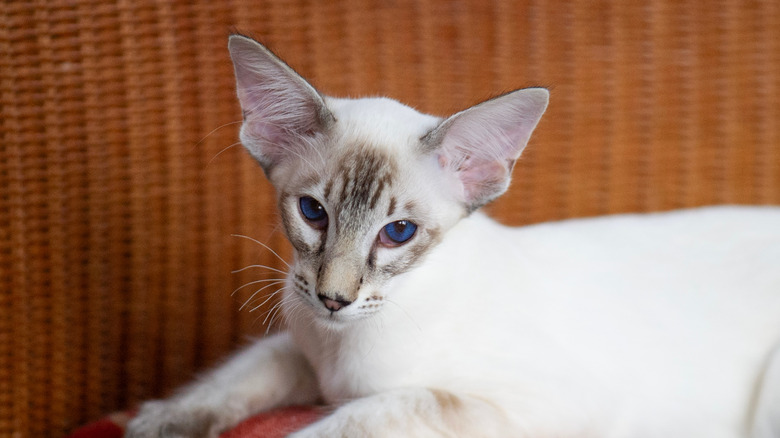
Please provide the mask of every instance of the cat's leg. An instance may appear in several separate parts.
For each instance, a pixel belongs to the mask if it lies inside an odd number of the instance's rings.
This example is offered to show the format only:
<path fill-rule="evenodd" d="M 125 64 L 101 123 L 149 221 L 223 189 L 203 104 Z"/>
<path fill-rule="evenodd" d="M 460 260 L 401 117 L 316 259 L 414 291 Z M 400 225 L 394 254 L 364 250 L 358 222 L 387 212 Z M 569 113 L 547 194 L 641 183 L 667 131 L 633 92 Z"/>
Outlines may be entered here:
<path fill-rule="evenodd" d="M 315 376 L 308 362 L 286 333 L 265 338 L 236 355 L 222 365 L 170 399 L 147 402 L 141 408 L 139 413 L 128 425 L 126 437 L 131 438 L 180 438 L 211 438 L 255 413 L 279 406 L 313 403 L 320 397 Z"/>
<path fill-rule="evenodd" d="M 503 437 L 516 436 L 502 410 L 497 406 L 485 400 L 465 395 L 456 394 L 445 390 L 421 388 L 409 388 L 385 392 L 352 401 L 338 408 L 330 415 L 300 431 L 292 434 L 289 438 L 325 438 L 329 437 L 352 438 L 436 437 Z"/>
<path fill-rule="evenodd" d="M 766 368 L 759 391 L 755 412 L 752 430 L 751 438 L 775 438 L 780 437 L 780 343 L 775 348 Z"/>

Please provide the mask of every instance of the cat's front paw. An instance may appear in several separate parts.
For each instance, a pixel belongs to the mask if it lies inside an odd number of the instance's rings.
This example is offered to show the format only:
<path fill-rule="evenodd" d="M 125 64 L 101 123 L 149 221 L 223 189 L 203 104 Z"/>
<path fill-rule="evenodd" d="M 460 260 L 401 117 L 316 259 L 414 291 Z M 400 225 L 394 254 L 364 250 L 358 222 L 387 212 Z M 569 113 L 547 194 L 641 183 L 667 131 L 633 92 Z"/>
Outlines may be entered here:
<path fill-rule="evenodd" d="M 188 408 L 176 403 L 168 401 L 151 401 L 143 404 L 137 416 L 128 423 L 124 438 L 216 438 L 220 431 L 216 415 L 208 409 L 200 408 Z"/>

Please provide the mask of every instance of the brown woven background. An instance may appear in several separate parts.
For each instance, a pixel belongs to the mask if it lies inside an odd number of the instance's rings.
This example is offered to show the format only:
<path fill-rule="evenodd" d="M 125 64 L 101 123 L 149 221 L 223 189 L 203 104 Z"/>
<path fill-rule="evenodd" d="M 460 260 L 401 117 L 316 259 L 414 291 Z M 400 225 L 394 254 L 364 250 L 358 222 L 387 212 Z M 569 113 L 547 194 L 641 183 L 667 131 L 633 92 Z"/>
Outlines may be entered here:
<path fill-rule="evenodd" d="M 0 437 L 54 437 L 105 413 L 166 392 L 241 343 L 247 333 L 263 333 L 263 311 L 237 311 L 253 289 L 230 293 L 246 281 L 266 277 L 257 271 L 232 275 L 230 271 L 254 263 L 284 266 L 258 245 L 229 235 L 240 232 L 289 253 L 278 230 L 270 188 L 251 159 L 235 142 L 239 116 L 225 39 L 233 26 L 267 42 L 325 93 L 342 96 L 389 95 L 427 112 L 446 114 L 502 91 L 533 84 L 552 87 L 551 106 L 517 169 L 512 191 L 490 209 L 506 223 L 520 224 L 568 217 L 724 203 L 780 204 L 780 3 L 736 0 L 578 1 L 294 1 L 60 1 L 5 2 L 0 9 L 0 341 Z"/>

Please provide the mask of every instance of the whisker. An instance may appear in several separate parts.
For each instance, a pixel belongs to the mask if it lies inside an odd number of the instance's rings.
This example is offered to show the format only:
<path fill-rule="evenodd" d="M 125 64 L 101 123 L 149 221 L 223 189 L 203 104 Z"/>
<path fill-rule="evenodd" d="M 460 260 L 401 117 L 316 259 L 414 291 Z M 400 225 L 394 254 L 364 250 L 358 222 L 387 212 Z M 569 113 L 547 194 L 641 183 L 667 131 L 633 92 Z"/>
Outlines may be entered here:
<path fill-rule="evenodd" d="M 288 272 L 284 271 L 265 265 L 257 264 L 253 264 L 255 265 L 250 265 L 245 267 L 238 270 L 232 271 L 233 274 L 245 271 L 245 270 L 253 268 L 264 268 L 274 272 L 276 272 L 287 276 Z"/>
<path fill-rule="evenodd" d="M 281 314 L 283 319 L 281 323 L 284 324 L 290 325 L 291 317 L 295 317 L 294 318 L 295 323 L 305 316 L 303 314 L 300 310 L 306 305 L 303 301 L 299 300 L 295 300 L 294 297 L 289 297 L 289 299 L 281 305 L 280 309 L 284 310 L 284 307 L 287 307 L 286 311 L 282 311 Z M 292 306 L 288 308 L 290 301 L 293 301 Z"/>
<path fill-rule="evenodd" d="M 264 279 L 252 281 L 240 286 L 233 291 L 230 295 L 232 296 L 239 290 L 251 285 L 256 284 L 270 282 L 277 282 L 277 283 L 286 281 L 285 279 L 281 279 L 276 278 L 272 279 Z"/>
<path fill-rule="evenodd" d="M 263 302 L 248 311 L 253 312 L 263 306 L 276 295 L 281 292 L 288 288 L 286 287 L 282 287 L 267 296 Z"/>
<path fill-rule="evenodd" d="M 270 329 L 271 324 L 266 325 L 270 316 L 273 314 L 274 315 L 281 311 L 281 310 L 284 300 L 281 300 L 281 301 L 277 303 L 270 309 L 265 313 L 265 317 L 262 323 L 262 324 L 267 326 L 267 330 Z M 273 318 L 270 320 L 273 321 Z"/>
<path fill-rule="evenodd" d="M 193 146 L 192 151 L 196 148 L 202 143 L 210 136 L 217 131 L 225 127 L 232 125 L 238 124 L 244 122 L 241 120 L 237 121 L 235 121 L 223 124 L 224 125 L 219 126 L 211 131 L 202 138 Z"/>
<path fill-rule="evenodd" d="M 262 278 L 270 280 L 275 280 L 273 279 L 281 280 L 287 278 L 287 275 L 281 276 L 278 273 L 270 271 L 267 271 L 263 272 L 259 272 L 255 275 L 261 275 L 265 276 L 260 278 Z M 231 271 L 232 274 L 238 274 L 250 268 L 246 267 L 248 268 L 243 268 L 239 270 Z"/>
<path fill-rule="evenodd" d="M 234 237 L 238 237 L 242 238 L 247 239 L 262 246 L 266 249 L 268 250 L 274 255 L 289 269 L 290 265 L 275 251 L 267 245 L 255 239 L 245 235 L 237 234 L 233 234 L 230 236 Z"/>
<path fill-rule="evenodd" d="M 282 312 L 283 318 L 282 323 L 288 325 L 297 324 L 300 319 L 304 317 L 302 312 L 298 311 L 306 304 L 300 299 L 301 298 L 290 295 L 283 298 L 283 301 L 285 301 L 285 306 L 289 306 L 289 303 L 292 303 L 292 307 L 288 307 L 286 312 Z"/>
<path fill-rule="evenodd" d="M 282 299 L 277 302 L 270 308 L 261 313 L 259 317 L 267 317 L 268 314 L 273 311 L 276 307 L 280 305 L 283 300 L 284 302 L 284 297 L 282 297 Z M 260 307 L 258 306 L 254 308 L 251 310 L 255 310 Z"/>
<path fill-rule="evenodd" d="M 275 318 L 271 318 L 271 322 L 266 326 L 266 334 L 268 334 L 273 326 L 273 319 Z M 281 303 L 278 303 L 280 304 L 273 309 L 277 309 L 276 312 L 277 313 L 281 312 L 281 307 L 282 309 Z"/>
<path fill-rule="evenodd" d="M 207 166 L 211 164 L 217 158 L 223 153 L 232 148 L 240 145 L 243 144 L 239 141 L 228 146 L 220 151 L 215 155 L 211 158 L 207 164 Z"/>
<path fill-rule="evenodd" d="M 254 301 L 254 297 L 261 292 L 266 289 L 270 287 L 276 286 L 285 282 L 283 281 L 279 281 L 274 283 L 269 284 L 259 289 L 252 294 L 239 309 L 240 310 L 249 305 Z M 270 294 L 266 301 L 271 297 L 277 293 L 278 293 L 278 290 L 271 294 Z M 255 310 L 258 307 L 262 306 L 262 304 L 250 310 L 250 312 Z"/>
<path fill-rule="evenodd" d="M 418 329 L 418 330 L 422 331 L 422 329 L 420 326 L 408 312 L 400 305 L 389 299 L 385 298 L 385 301 L 394 305 L 400 309 L 407 317 Z"/>
<path fill-rule="evenodd" d="M 286 312 L 282 312 L 281 324 L 289 326 L 291 313 L 295 307 L 290 307 L 292 308 L 288 308 Z"/>
<path fill-rule="evenodd" d="M 279 315 L 282 314 L 282 307 L 281 303 L 280 303 L 270 320 L 267 326 L 267 330 L 274 325 L 274 322 Z"/>
<path fill-rule="evenodd" d="M 299 318 L 300 313 L 297 312 L 303 304 L 301 300 L 293 295 L 285 295 L 275 306 L 264 313 L 265 317 L 263 322 L 264 326 L 268 321 L 267 332 L 272 327 L 279 316 L 281 315 L 283 321 L 289 321 L 290 317 L 295 314 L 295 316 Z"/>

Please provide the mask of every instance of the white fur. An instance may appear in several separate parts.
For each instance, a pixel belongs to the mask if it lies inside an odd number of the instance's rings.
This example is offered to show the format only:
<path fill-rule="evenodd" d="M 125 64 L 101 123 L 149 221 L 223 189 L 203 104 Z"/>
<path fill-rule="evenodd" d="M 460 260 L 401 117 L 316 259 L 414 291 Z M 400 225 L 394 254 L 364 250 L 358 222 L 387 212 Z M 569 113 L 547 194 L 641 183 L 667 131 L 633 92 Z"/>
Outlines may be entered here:
<path fill-rule="evenodd" d="M 299 316 L 291 331 L 315 367 L 326 399 L 336 402 L 399 388 L 418 387 L 444 388 L 497 401 L 528 436 L 573 436 L 630 437 L 746 437 L 752 406 L 771 347 L 780 340 L 780 213 L 777 209 L 713 208 L 647 217 L 630 216 L 574 221 L 515 229 L 505 228 L 478 214 L 459 223 L 418 269 L 400 278 L 388 294 L 396 305 L 387 307 L 373 320 L 367 320 L 333 334 Z"/>
<path fill-rule="evenodd" d="M 321 425 L 325 430 L 340 430 L 355 419 L 345 411 L 370 412 L 366 425 L 377 436 L 391 436 L 374 417 L 404 415 L 416 387 L 423 402 L 428 395 L 424 388 L 439 388 L 477 400 L 488 400 L 508 416 L 512 432 L 500 428 L 499 414 L 479 415 L 468 426 L 489 436 L 632 437 L 747 437 L 756 411 L 756 438 L 776 438 L 779 389 L 776 363 L 765 373 L 773 346 L 780 341 L 780 210 L 772 208 L 720 208 L 653 215 L 578 220 L 513 229 L 499 225 L 479 213 L 458 223 L 420 267 L 396 280 L 386 293 L 394 302 L 372 317 L 335 329 L 308 307 L 289 300 L 289 309 L 297 309 L 290 331 L 309 362 L 305 364 L 286 335 L 261 341 L 178 399 L 184 411 L 211 406 L 227 413 L 250 400 L 281 394 L 274 402 L 253 402 L 257 411 L 292 403 L 314 403 L 318 388 L 294 391 L 292 382 L 313 384 L 310 363 L 324 399 L 337 405 L 354 399 Z M 404 436 L 430 436 L 430 429 L 424 423 L 408 430 Z M 270 347 L 279 353 L 273 363 L 288 361 L 300 365 L 284 367 L 267 363 Z M 334 436 L 313 429 L 298 436 Z M 274 346 L 290 342 L 283 353 Z"/>

